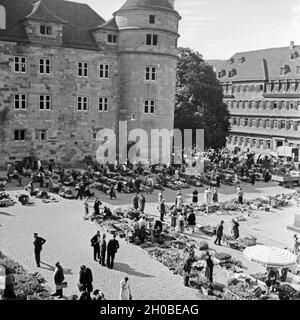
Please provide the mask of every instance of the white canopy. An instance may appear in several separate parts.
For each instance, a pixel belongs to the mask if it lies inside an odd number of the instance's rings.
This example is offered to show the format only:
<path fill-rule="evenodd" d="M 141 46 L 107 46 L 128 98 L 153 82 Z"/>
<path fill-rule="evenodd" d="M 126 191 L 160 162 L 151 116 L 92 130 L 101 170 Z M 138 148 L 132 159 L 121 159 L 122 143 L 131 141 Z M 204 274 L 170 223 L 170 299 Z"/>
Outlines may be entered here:
<path fill-rule="evenodd" d="M 259 263 L 267 267 L 273 267 L 282 268 L 294 266 L 296 263 L 296 256 L 289 251 L 273 247 L 266 246 L 260 245 L 248 247 L 242 252 L 249 261 Z"/>

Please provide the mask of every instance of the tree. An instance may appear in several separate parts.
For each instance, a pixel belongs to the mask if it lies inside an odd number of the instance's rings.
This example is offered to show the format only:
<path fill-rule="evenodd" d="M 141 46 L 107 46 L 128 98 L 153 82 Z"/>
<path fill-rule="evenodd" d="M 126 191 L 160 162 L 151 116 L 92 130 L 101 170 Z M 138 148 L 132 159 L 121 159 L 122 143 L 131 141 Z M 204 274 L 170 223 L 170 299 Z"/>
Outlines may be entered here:
<path fill-rule="evenodd" d="M 179 60 L 177 70 L 176 103 L 175 106 L 175 127 L 181 130 L 186 129 L 205 129 L 205 146 L 211 148 L 220 148 L 226 146 L 226 137 L 228 136 L 230 128 L 229 118 L 230 116 L 226 104 L 223 103 L 223 92 L 221 84 L 217 79 L 212 67 L 204 61 L 201 54 L 188 48 L 179 48 Z"/>

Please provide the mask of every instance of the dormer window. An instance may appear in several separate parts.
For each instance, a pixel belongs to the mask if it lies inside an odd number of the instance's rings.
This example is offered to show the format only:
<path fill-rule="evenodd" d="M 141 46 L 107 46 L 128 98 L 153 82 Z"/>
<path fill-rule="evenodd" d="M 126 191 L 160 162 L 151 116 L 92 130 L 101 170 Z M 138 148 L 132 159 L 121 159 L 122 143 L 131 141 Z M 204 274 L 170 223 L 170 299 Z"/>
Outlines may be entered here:
<path fill-rule="evenodd" d="M 233 57 L 229 59 L 228 62 L 229 64 L 233 64 L 235 60 L 234 59 Z"/>
<path fill-rule="evenodd" d="M 291 60 L 292 60 L 296 59 L 299 55 L 300 54 L 296 51 L 292 51 L 291 54 Z"/>
<path fill-rule="evenodd" d="M 149 24 L 155 24 L 155 15 L 150 15 L 149 18 Z"/>
<path fill-rule="evenodd" d="M 245 57 L 240 57 L 238 60 L 238 61 L 240 64 L 245 62 Z"/>
<path fill-rule="evenodd" d="M 219 72 L 218 73 L 218 77 L 221 78 L 226 75 L 226 71 L 227 70 L 223 69 Z"/>
<path fill-rule="evenodd" d="M 282 76 L 289 72 L 290 71 L 290 67 L 287 65 L 285 65 L 281 67 L 280 70 L 280 75 Z"/>
<path fill-rule="evenodd" d="M 40 28 L 40 34 L 43 35 L 52 35 L 52 28 L 51 26 L 41 25 Z"/>
<path fill-rule="evenodd" d="M 233 70 L 229 71 L 229 77 L 232 77 L 236 75 L 237 74 L 237 70 L 235 69 L 231 69 Z"/>
<path fill-rule="evenodd" d="M 109 34 L 107 36 L 107 42 L 110 43 L 117 43 L 117 35 Z"/>

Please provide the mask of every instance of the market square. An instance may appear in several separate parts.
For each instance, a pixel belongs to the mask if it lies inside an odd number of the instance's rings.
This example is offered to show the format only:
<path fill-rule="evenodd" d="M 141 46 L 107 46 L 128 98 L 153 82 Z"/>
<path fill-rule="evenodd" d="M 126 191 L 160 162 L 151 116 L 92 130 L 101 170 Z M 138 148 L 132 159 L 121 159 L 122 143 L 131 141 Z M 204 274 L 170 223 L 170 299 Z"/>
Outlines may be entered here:
<path fill-rule="evenodd" d="M 145 301 L 258 300 L 300 300 L 300 214 L 300 110 L 300 45 L 281 35 L 279 43 L 271 38 L 261 40 L 258 25 L 249 18 L 258 12 L 267 12 L 264 3 L 247 3 L 249 14 L 239 24 L 247 26 L 238 40 L 230 32 L 236 28 L 231 21 L 244 10 L 237 3 L 225 8 L 223 2 L 192 1 L 187 8 L 183 0 L 122 0 L 100 5 L 92 0 L 79 1 L 59 0 L 0 0 L 0 300 L 141 300 Z M 297 0 L 291 5 L 274 4 L 274 14 L 284 13 L 285 21 L 293 20 L 291 37 L 298 37 L 296 8 Z M 218 13 L 230 7 L 227 21 Z"/>

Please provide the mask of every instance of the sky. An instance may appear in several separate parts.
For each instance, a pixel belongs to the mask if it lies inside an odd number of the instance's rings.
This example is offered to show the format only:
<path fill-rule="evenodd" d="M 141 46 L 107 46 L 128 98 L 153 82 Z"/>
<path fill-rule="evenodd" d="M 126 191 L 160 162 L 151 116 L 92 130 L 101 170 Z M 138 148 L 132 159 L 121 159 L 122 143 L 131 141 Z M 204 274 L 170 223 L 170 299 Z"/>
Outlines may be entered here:
<path fill-rule="evenodd" d="M 289 46 L 290 41 L 295 41 L 295 43 L 300 45 L 300 0 L 175 0 L 175 8 L 182 17 L 179 26 L 180 39 L 178 45 L 184 47 L 188 47 L 201 53 L 205 59 L 227 59 L 237 52 L 254 50 L 268 48 Z M 78 2 L 83 2 L 88 4 L 106 20 L 112 18 L 112 13 L 119 9 L 125 2 L 125 0 L 112 0 L 108 1 L 100 0 L 72 0 Z"/>

